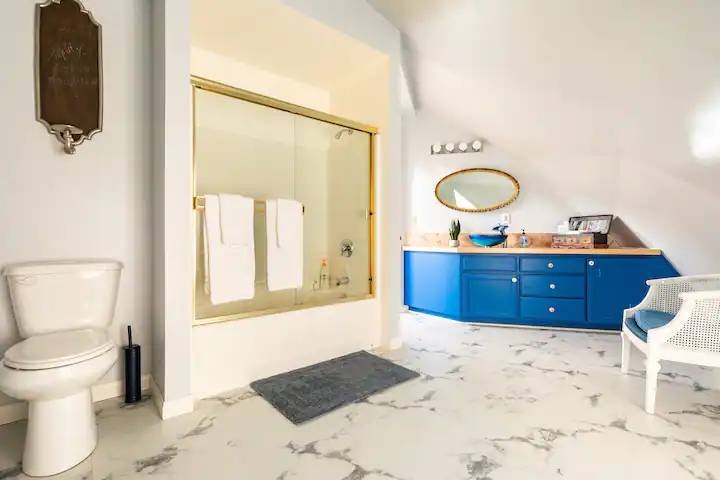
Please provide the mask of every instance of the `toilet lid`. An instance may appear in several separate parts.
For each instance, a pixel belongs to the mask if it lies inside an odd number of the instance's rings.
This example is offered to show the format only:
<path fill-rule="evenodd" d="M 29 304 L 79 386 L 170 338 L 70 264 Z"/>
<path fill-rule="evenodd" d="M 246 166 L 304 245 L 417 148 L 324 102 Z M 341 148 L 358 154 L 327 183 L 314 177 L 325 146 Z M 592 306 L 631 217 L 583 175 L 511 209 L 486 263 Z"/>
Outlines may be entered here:
<path fill-rule="evenodd" d="M 5 353 L 4 362 L 7 367 L 23 370 L 37 370 L 55 368 L 78 363 L 98 356 L 114 348 L 114 344 L 105 331 L 90 329 L 80 329 L 33 336 L 13 346 Z"/>

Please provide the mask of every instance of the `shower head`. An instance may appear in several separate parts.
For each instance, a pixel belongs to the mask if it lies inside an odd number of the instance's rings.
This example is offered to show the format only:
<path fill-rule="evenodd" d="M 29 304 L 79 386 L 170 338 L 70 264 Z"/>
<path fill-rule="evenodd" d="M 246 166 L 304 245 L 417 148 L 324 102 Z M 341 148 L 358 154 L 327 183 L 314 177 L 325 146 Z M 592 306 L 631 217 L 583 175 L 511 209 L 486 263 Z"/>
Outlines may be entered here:
<path fill-rule="evenodd" d="M 346 128 L 341 130 L 335 135 L 335 139 L 339 140 L 342 136 L 345 132 L 346 133 L 349 135 L 353 135 L 354 131 L 353 130 L 349 128 Z"/>

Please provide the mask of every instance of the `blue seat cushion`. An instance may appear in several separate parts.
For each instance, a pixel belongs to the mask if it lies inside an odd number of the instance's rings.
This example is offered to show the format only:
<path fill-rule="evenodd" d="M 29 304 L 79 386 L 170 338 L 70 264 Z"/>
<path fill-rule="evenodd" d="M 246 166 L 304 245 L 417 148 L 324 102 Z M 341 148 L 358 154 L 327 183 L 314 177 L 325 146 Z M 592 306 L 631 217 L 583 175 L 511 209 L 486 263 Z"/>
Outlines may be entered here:
<path fill-rule="evenodd" d="M 630 331 L 637 337 L 646 343 L 647 341 L 647 333 L 641 329 L 633 318 L 625 318 L 625 324 Z"/>
<path fill-rule="evenodd" d="M 639 310 L 634 314 L 636 325 L 645 332 L 647 332 L 651 329 L 661 327 L 670 322 L 676 315 L 660 311 L 652 310 Z"/>

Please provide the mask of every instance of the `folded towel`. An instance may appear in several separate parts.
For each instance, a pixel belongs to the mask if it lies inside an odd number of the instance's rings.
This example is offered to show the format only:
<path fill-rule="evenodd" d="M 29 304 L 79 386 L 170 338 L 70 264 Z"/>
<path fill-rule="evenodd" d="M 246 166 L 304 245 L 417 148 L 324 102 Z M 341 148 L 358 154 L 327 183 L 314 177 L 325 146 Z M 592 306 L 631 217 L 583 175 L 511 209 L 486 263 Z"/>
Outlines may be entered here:
<path fill-rule="evenodd" d="M 222 243 L 226 245 L 239 246 L 237 245 L 247 246 L 254 242 L 254 199 L 238 195 L 219 194 L 220 224 Z"/>
<path fill-rule="evenodd" d="M 222 242 L 221 223 L 220 200 L 218 195 L 205 195 L 204 222 L 205 283 L 205 291 L 209 294 L 212 305 L 254 298 L 255 290 L 255 263 L 254 240 L 245 244 L 227 245 Z M 251 226 L 253 219 L 251 215 L 248 221 Z"/>
<path fill-rule="evenodd" d="M 281 200 L 266 200 L 267 257 L 267 286 L 269 291 L 288 289 L 301 288 L 303 283 L 303 219 L 302 204 L 294 200 L 279 199 Z"/>

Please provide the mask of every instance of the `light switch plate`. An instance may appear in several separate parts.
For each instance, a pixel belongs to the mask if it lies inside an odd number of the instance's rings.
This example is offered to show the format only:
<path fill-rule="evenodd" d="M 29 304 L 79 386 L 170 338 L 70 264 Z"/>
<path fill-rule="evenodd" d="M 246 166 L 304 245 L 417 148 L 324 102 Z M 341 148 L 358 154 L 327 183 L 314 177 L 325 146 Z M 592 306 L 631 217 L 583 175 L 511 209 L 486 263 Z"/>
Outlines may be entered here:
<path fill-rule="evenodd" d="M 511 221 L 511 217 L 510 213 L 504 213 L 502 214 L 501 215 L 501 219 L 500 223 L 504 225 L 510 225 Z"/>

